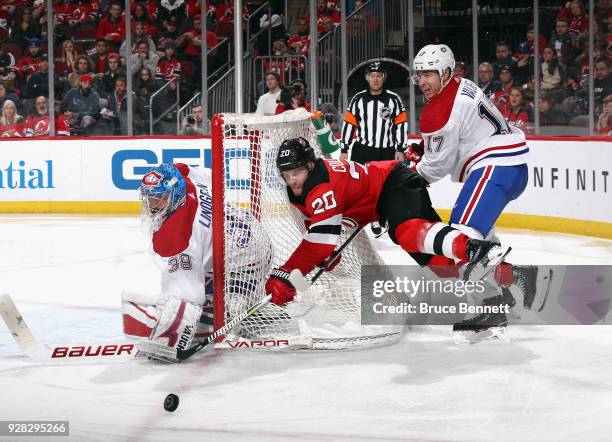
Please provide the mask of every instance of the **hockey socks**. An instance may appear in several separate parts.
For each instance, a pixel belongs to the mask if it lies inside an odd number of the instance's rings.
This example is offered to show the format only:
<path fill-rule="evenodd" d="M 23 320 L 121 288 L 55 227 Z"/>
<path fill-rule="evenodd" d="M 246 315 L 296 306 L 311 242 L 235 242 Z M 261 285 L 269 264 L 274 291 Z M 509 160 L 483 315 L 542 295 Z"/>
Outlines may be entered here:
<path fill-rule="evenodd" d="M 400 246 L 409 253 L 414 253 L 418 252 L 441 256 L 462 261 L 468 261 L 467 250 L 467 242 L 469 237 L 459 231 L 441 222 L 433 222 L 423 219 L 411 219 L 400 224 L 396 229 L 395 235 Z"/>

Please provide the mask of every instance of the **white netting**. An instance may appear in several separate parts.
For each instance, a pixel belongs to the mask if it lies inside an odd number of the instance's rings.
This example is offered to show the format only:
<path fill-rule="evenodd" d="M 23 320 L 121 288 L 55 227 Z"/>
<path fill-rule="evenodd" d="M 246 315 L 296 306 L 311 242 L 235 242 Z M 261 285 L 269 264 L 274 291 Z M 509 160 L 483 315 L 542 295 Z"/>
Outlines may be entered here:
<path fill-rule="evenodd" d="M 275 166 L 276 151 L 284 139 L 304 136 L 320 155 L 320 147 L 306 111 L 301 109 L 272 117 L 264 117 L 251 114 L 223 114 L 222 140 L 213 134 L 213 150 L 222 146 L 225 166 L 223 188 L 225 203 L 245 209 L 255 221 L 249 231 L 240 221 L 232 222 L 232 216 L 225 215 L 224 249 L 225 283 L 222 301 L 215 297 L 215 302 L 224 302 L 226 320 L 264 297 L 264 285 L 271 268 L 282 265 L 299 244 L 305 231 L 301 213 L 288 202 L 285 185 Z M 372 247 L 366 234 L 362 232 L 343 252 L 341 262 L 332 272 L 327 272 L 306 292 L 284 307 L 268 305 L 259 313 L 243 322 L 236 335 L 250 339 L 280 339 L 300 337 L 312 338 L 312 349 L 340 349 L 371 346 L 394 342 L 400 337 L 401 327 L 377 326 L 362 326 L 360 318 L 360 273 L 362 264 L 382 264 L 382 260 Z M 257 241 L 258 258 L 254 261 L 251 253 L 241 253 L 242 242 Z M 348 227 L 341 237 L 343 243 L 353 231 Z M 253 243 L 246 248 L 252 250 Z"/>

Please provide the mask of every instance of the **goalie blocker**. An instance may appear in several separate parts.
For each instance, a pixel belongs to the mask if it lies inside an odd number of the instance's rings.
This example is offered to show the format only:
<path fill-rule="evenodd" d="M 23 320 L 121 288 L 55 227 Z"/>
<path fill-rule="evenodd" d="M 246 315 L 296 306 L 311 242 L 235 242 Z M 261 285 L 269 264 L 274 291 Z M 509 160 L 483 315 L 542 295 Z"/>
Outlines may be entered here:
<path fill-rule="evenodd" d="M 369 163 L 365 166 L 351 161 L 343 161 L 317 159 L 307 139 L 299 138 L 284 140 L 278 151 L 276 164 L 286 184 L 289 201 L 303 214 L 307 230 L 300 244 L 287 261 L 272 273 L 266 284 L 266 293 L 272 294 L 272 303 L 281 304 L 291 301 L 295 295 L 295 289 L 289 280 L 289 273 L 296 269 L 305 275 L 329 257 L 338 243 L 343 223 L 353 226 L 363 226 L 375 221 L 389 224 L 389 236 L 416 260 L 420 265 L 454 265 L 456 260 L 462 263 L 463 277 L 477 280 L 483 277 L 509 253 L 510 249 L 494 242 L 471 239 L 459 231 L 443 223 L 433 208 L 426 188 L 427 182 L 403 163 L 394 160 Z"/>

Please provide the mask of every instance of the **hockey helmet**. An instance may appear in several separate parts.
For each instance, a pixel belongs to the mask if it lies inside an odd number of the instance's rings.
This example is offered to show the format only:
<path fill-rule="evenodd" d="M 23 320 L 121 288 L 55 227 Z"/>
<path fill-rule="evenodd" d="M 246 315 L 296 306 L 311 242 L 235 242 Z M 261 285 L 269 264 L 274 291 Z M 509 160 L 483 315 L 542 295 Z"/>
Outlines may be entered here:
<path fill-rule="evenodd" d="M 368 74 L 374 72 L 378 72 L 383 74 L 383 75 L 385 79 L 387 73 L 383 63 L 380 61 L 375 61 L 368 64 L 365 71 L 366 76 L 366 80 Z"/>
<path fill-rule="evenodd" d="M 413 70 L 415 74 L 411 76 L 412 82 L 416 85 L 418 85 L 418 81 L 416 73 L 420 71 L 437 71 L 441 79 L 443 79 L 446 68 L 450 69 L 451 78 L 455 68 L 455 61 L 454 56 L 451 50 L 448 46 L 443 44 L 435 45 L 430 44 L 422 48 L 415 57 L 413 61 Z"/>
<path fill-rule="evenodd" d="M 291 170 L 307 165 L 316 160 L 314 150 L 306 139 L 302 137 L 284 140 L 279 148 L 276 160 L 276 164 L 280 172 Z"/>
<path fill-rule="evenodd" d="M 186 198 L 186 183 L 181 173 L 173 163 L 163 163 L 145 174 L 141 182 L 140 189 L 140 198 L 142 202 L 142 214 L 143 224 L 150 224 L 150 231 L 155 232 L 160 228 L 165 219 L 183 204 Z"/>

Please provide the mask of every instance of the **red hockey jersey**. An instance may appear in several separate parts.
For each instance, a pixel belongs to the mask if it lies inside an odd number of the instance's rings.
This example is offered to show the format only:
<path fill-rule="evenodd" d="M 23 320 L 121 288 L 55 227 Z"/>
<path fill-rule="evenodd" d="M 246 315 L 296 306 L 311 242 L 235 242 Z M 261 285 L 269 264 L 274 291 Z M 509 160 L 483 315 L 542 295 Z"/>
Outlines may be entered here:
<path fill-rule="evenodd" d="M 318 159 L 315 164 L 315 168 L 304 184 L 303 192 L 301 197 L 294 196 L 290 188 L 287 188 L 290 202 L 304 215 L 308 230 L 299 246 L 283 266 L 285 270 L 290 271 L 297 268 L 304 274 L 308 273 L 318 264 L 324 261 L 332 253 L 338 242 L 341 231 L 342 224 L 354 227 L 363 226 L 379 219 L 376 208 L 381 191 L 388 176 L 398 162 L 394 160 L 388 161 L 373 162 L 363 165 L 350 161 L 328 160 Z"/>
<path fill-rule="evenodd" d="M 26 121 L 25 128 L 25 137 L 35 137 L 50 136 L 49 118 L 48 114 L 43 116 L 29 116 Z M 70 127 L 68 123 L 68 118 L 62 114 L 55 117 L 55 130 L 57 136 L 70 136 Z"/>

